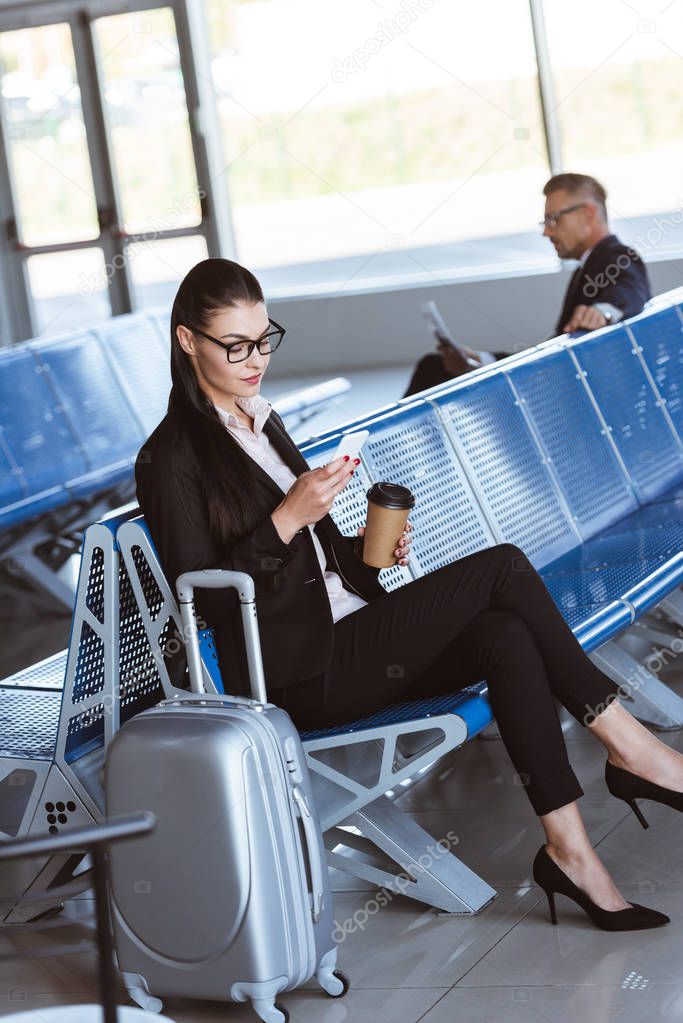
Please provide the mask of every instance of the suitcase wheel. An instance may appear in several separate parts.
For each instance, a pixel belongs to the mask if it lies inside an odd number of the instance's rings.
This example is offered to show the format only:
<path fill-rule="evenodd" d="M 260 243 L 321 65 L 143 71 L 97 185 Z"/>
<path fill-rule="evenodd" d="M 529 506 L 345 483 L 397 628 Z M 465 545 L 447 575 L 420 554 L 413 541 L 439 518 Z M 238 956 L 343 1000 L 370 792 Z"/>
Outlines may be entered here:
<path fill-rule="evenodd" d="M 267 1000 L 263 999 L 252 999 L 252 1007 L 260 1019 L 267 1023 L 288 1023 L 290 1016 L 288 1011 L 285 1006 L 277 1002 L 268 1004 Z"/>
<path fill-rule="evenodd" d="M 321 969 L 315 977 L 327 995 L 333 998 L 340 998 L 345 996 L 351 986 L 348 977 L 340 970 L 336 969 L 331 972 L 328 967 L 325 969 Z"/>

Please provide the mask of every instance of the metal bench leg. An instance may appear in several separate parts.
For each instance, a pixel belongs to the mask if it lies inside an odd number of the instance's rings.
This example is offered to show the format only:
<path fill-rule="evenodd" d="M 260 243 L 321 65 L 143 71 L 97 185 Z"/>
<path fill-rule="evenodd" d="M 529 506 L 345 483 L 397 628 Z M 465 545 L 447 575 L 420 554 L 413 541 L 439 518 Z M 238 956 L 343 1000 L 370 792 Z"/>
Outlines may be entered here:
<path fill-rule="evenodd" d="M 681 637 L 676 625 L 666 617 L 656 616 L 650 612 L 644 615 L 635 622 L 627 632 L 617 638 L 617 642 L 621 644 L 634 638 L 641 641 L 641 645 L 646 644 L 643 653 L 643 658 L 652 654 L 657 646 L 666 648 L 671 646 L 672 640 L 676 639 L 680 641 Z M 681 652 L 675 648 L 675 652 Z"/>
<path fill-rule="evenodd" d="M 457 836 L 450 834 L 439 839 L 432 837 L 385 795 L 354 813 L 338 826 L 324 833 L 329 865 L 363 879 L 389 891 L 408 896 L 433 907 L 454 914 L 477 914 L 496 897 L 497 892 L 453 855 L 449 848 L 457 843 Z M 346 855 L 337 850 L 340 845 L 365 855 L 361 856 Z M 342 830 L 342 826 L 352 826 L 361 832 L 361 836 Z M 397 867 L 388 870 L 387 858 Z"/>
<path fill-rule="evenodd" d="M 647 669 L 626 650 L 613 640 L 603 646 L 589 655 L 594 664 L 625 689 L 627 694 L 620 698 L 629 711 L 642 721 L 661 731 L 675 730 L 683 727 L 683 699 Z"/>
<path fill-rule="evenodd" d="M 678 626 L 683 627 L 683 589 L 679 589 L 671 593 L 658 604 L 658 608 Z"/>
<path fill-rule="evenodd" d="M 648 612 L 640 618 L 625 632 L 614 639 L 615 643 L 634 657 L 639 663 L 658 674 L 661 666 L 665 667 L 677 659 L 683 649 L 683 630 L 657 609 L 656 613 Z"/>
<path fill-rule="evenodd" d="M 77 584 L 75 577 L 77 570 L 74 566 L 72 555 L 58 571 L 53 570 L 49 565 L 33 552 L 23 552 L 9 559 L 10 574 L 19 577 L 23 575 L 28 577 L 57 601 L 72 611 L 74 603 Z"/>

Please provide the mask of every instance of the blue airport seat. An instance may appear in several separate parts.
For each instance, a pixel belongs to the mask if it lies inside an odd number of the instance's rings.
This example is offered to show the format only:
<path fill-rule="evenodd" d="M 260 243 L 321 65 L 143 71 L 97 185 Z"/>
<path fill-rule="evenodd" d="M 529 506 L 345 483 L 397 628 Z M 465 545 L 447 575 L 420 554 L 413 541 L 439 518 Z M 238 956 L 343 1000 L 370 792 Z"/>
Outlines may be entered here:
<path fill-rule="evenodd" d="M 167 306 L 148 310 L 146 314 L 162 342 L 166 352 L 170 357 L 170 310 Z"/>
<path fill-rule="evenodd" d="M 683 483 L 678 483 L 652 500 L 651 504 L 672 503 L 678 503 L 680 506 L 683 502 Z"/>
<path fill-rule="evenodd" d="M 132 314 L 113 318 L 92 329 L 103 346 L 113 373 L 132 410 L 144 440 L 153 431 L 166 413 L 171 385 L 168 345 L 164 343 L 150 316 Z"/>
<path fill-rule="evenodd" d="M 68 486 L 70 481 L 82 476 L 87 470 L 87 464 L 76 433 L 64 409 L 50 388 L 45 376 L 28 350 L 22 346 L 18 350 L 7 349 L 0 352 L 0 399 L 1 415 L 0 448 L 9 468 L 8 476 L 3 476 L 2 489 L 8 500 L 0 510 L 0 526 L 9 527 L 69 501 Z"/>
<path fill-rule="evenodd" d="M 566 499 L 570 516 L 584 541 L 636 509 L 638 505 L 634 492 L 580 376 L 579 371 L 566 350 L 535 355 L 505 372 L 536 435 L 544 458 L 555 476 Z"/>
<path fill-rule="evenodd" d="M 32 503 L 33 498 L 26 495 L 26 490 L 21 486 L 18 468 L 13 462 L 10 453 L 4 445 L 2 433 L 0 429 L 0 530 L 5 530 L 9 528 L 18 520 L 22 519 L 25 515 L 24 508 Z"/>
<path fill-rule="evenodd" d="M 660 309 L 652 315 L 642 314 L 629 322 L 628 329 L 636 343 L 660 395 L 665 402 L 665 407 L 678 434 L 679 439 L 683 444 L 683 315 L 678 307 Z"/>
<path fill-rule="evenodd" d="M 310 740 L 365 731 L 386 725 L 427 719 L 445 714 L 456 713 L 467 725 L 467 739 L 472 738 L 492 722 L 491 708 L 487 698 L 485 682 L 477 685 L 468 687 L 454 694 L 421 699 L 394 704 L 377 712 L 336 727 L 301 732 L 304 743 Z"/>
<path fill-rule="evenodd" d="M 623 599 L 629 603 L 635 609 L 637 616 L 655 607 L 669 595 L 677 591 L 683 582 L 683 550 L 681 552 L 656 571 L 649 576 L 634 581 L 632 586 L 623 594 Z"/>
<path fill-rule="evenodd" d="M 62 825 L 92 823 L 105 811 L 100 773 L 108 741 L 127 717 L 157 703 L 163 696 L 152 651 L 136 646 L 139 611 L 126 574 L 120 572 L 116 531 L 138 509 L 127 509 L 87 527 L 68 649 L 0 681 L 0 717 L 3 725 L 0 740 L 0 837 L 61 830 Z M 71 856 L 55 856 L 46 861 L 22 863 L 0 880 L 0 921 L 18 923 L 87 888 L 90 882 L 87 874 L 75 874 L 78 865 Z M 38 902 L 30 901 L 36 891 L 42 893 Z"/>
<path fill-rule="evenodd" d="M 592 333 L 568 344 L 568 349 L 576 360 L 593 395 L 641 503 L 646 503 L 666 491 L 683 477 L 683 452 L 658 400 L 625 327 L 619 325 L 613 328 Z"/>
<path fill-rule="evenodd" d="M 676 573 L 672 580 L 670 561 L 664 565 L 656 558 L 634 560 L 588 569 L 580 565 L 575 572 L 561 558 L 556 572 L 542 572 L 543 581 L 562 612 L 571 612 L 577 607 L 584 613 L 590 608 L 596 613 L 616 600 L 623 600 L 641 580 L 648 579 L 651 594 L 650 603 L 658 591 L 657 587 L 659 583 L 660 599 L 683 581 Z M 646 607 L 637 607 L 640 612 Z"/>
<path fill-rule="evenodd" d="M 110 484 L 131 476 L 132 460 L 146 436 L 136 420 L 131 406 L 114 376 L 95 335 L 89 331 L 43 341 L 31 342 L 28 346 L 77 437 L 88 466 L 86 475 L 77 489 L 92 489 L 92 481 L 100 480 Z"/>
<path fill-rule="evenodd" d="M 434 402 L 450 439 L 468 473 L 471 485 L 481 505 L 484 519 L 490 523 L 496 542 L 511 542 L 522 548 L 538 569 L 578 544 L 579 536 L 569 517 L 558 486 L 543 458 L 509 382 L 502 369 L 477 381 L 469 381 L 467 377 L 450 391 L 435 398 Z"/>
<path fill-rule="evenodd" d="M 639 508 L 634 491 L 594 406 L 580 372 L 566 350 L 515 366 L 509 374 L 513 387 L 523 403 L 544 454 L 548 458 L 567 500 L 569 511 L 584 538 L 583 544 L 544 568 L 542 574 L 551 592 L 568 619 L 573 618 L 574 608 L 603 605 L 621 597 L 639 579 L 653 575 L 652 584 L 659 576 L 665 590 L 671 581 L 667 563 L 682 549 L 683 529 L 679 528 L 676 514 L 666 510 L 652 511 L 649 506 Z"/>
<path fill-rule="evenodd" d="M 550 592 L 565 620 L 581 644 L 585 652 L 589 653 L 597 647 L 609 642 L 631 625 L 633 621 L 633 615 L 620 597 L 610 601 L 600 601 L 582 604 L 576 602 L 576 595 L 571 593 L 569 588 L 565 591 L 558 585 Z M 544 579 L 547 586 L 549 579 Z"/>
<path fill-rule="evenodd" d="M 0 684 L 0 718 L 3 722 L 3 729 L 0 738 L 0 757 L 21 760 L 52 760 L 56 745 L 62 696 L 62 689 L 37 689 L 15 685 L 11 676 Z M 18 819 L 14 818 L 9 829 L 5 826 L 9 822 L 3 818 L 0 829 L 15 838 L 18 828 Z M 62 669 L 66 658 L 61 656 Z"/>
<path fill-rule="evenodd" d="M 552 593 L 554 585 L 560 585 L 559 577 L 573 576 L 579 580 L 583 579 L 583 588 L 589 588 L 604 600 L 618 599 L 638 579 L 652 576 L 654 580 L 661 572 L 664 587 L 671 585 L 668 564 L 683 550 L 683 521 L 678 511 L 667 504 L 643 506 L 542 569 L 541 574 Z"/>

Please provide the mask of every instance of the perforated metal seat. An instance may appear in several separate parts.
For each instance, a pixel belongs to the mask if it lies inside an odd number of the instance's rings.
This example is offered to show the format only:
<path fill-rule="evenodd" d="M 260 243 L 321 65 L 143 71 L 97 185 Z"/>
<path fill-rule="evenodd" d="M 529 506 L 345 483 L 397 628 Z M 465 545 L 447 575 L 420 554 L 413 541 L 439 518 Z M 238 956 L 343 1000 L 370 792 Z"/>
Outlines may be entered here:
<path fill-rule="evenodd" d="M 79 446 L 87 462 L 84 475 L 70 479 L 67 486 L 74 496 L 88 495 L 105 481 L 108 486 L 130 478 L 133 457 L 146 436 L 134 414 L 132 407 L 113 373 L 101 346 L 92 332 L 85 331 L 46 341 L 31 342 L 28 347 L 55 395 L 58 404 L 64 411 L 78 436 Z"/>
<path fill-rule="evenodd" d="M 683 317 L 680 306 L 675 305 L 653 312 L 647 312 L 631 320 L 627 328 L 637 345 L 646 366 L 660 395 L 665 403 L 666 410 L 681 440 L 683 440 Z"/>
<path fill-rule="evenodd" d="M 51 760 L 55 750 L 61 703 L 61 691 L 39 691 L 29 690 L 2 684 L 0 688 L 0 720 L 2 724 L 2 731 L 0 735 L 0 756 L 9 758 Z"/>
<path fill-rule="evenodd" d="M 487 690 L 484 682 L 451 695 L 423 699 L 394 704 L 368 716 L 334 727 L 303 732 L 301 737 L 304 741 L 359 732 L 387 725 L 427 719 L 449 713 L 457 713 L 467 726 L 467 738 L 471 738 L 488 725 L 492 719 L 491 711 L 486 694 Z"/>
<path fill-rule="evenodd" d="M 599 408 L 606 426 L 640 502 L 645 503 L 661 494 L 683 478 L 683 450 L 664 408 L 661 395 L 654 389 L 654 382 L 645 367 L 626 327 L 619 326 L 608 331 L 599 331 L 571 343 L 569 347 Z"/>
<path fill-rule="evenodd" d="M 665 597 L 683 578 L 680 556 L 683 551 L 683 518 L 678 509 L 663 505 L 644 506 L 546 567 L 541 573 L 547 586 L 560 608 L 593 604 L 626 597 L 635 588 L 647 580 L 648 588 L 647 604 L 636 603 L 635 610 L 641 613 L 657 602 L 658 594 Z"/>
<path fill-rule="evenodd" d="M 125 513 L 89 527 L 85 538 L 69 648 L 0 682 L 0 834 L 12 838 L 48 831 L 56 834 L 64 824 L 90 824 L 100 816 L 104 805 L 100 774 L 106 744 L 125 714 L 147 690 L 138 675 L 132 681 L 120 674 L 118 655 L 120 608 L 126 601 L 120 599 L 118 557 L 113 537 Z M 80 857 L 61 853 L 48 858 L 7 864 L 0 878 L 0 921 L 17 923 L 58 905 L 62 899 L 90 886 L 87 872 L 77 874 Z M 49 891 L 41 901 L 32 901 L 34 891 Z M 163 693 L 158 684 L 152 701 L 156 703 Z M 128 607 L 134 612 L 134 605 L 129 598 Z"/>
<path fill-rule="evenodd" d="M 6 529 L 69 501 L 68 482 L 86 472 L 87 466 L 78 439 L 30 350 L 6 348 L 0 354 L 0 397 L 2 437 L 0 455 L 6 463 L 6 471 L 2 473 L 0 517 L 0 527 Z"/>

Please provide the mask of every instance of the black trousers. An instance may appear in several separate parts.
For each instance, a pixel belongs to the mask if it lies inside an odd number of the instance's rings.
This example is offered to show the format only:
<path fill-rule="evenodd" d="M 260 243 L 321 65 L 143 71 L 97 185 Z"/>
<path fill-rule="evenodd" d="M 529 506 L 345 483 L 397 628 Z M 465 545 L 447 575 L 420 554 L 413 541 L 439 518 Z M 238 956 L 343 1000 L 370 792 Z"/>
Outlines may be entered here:
<path fill-rule="evenodd" d="M 583 792 L 570 764 L 555 704 L 556 697 L 581 724 L 587 724 L 615 698 L 619 688 L 590 661 L 560 613 L 537 571 L 518 547 L 505 543 L 463 557 L 376 599 L 335 623 L 335 648 L 325 674 L 268 695 L 288 711 L 300 731 L 335 725 L 363 717 L 392 703 L 453 692 L 486 679 L 490 701 L 504 743 L 536 814 L 542 815 L 576 800 Z"/>
<path fill-rule="evenodd" d="M 439 352 L 426 354 L 417 364 L 407 388 L 402 397 L 406 397 L 455 378 L 452 374 L 445 369 L 442 357 Z M 494 352 L 497 360 L 503 358 L 509 353 L 505 352 Z"/>

